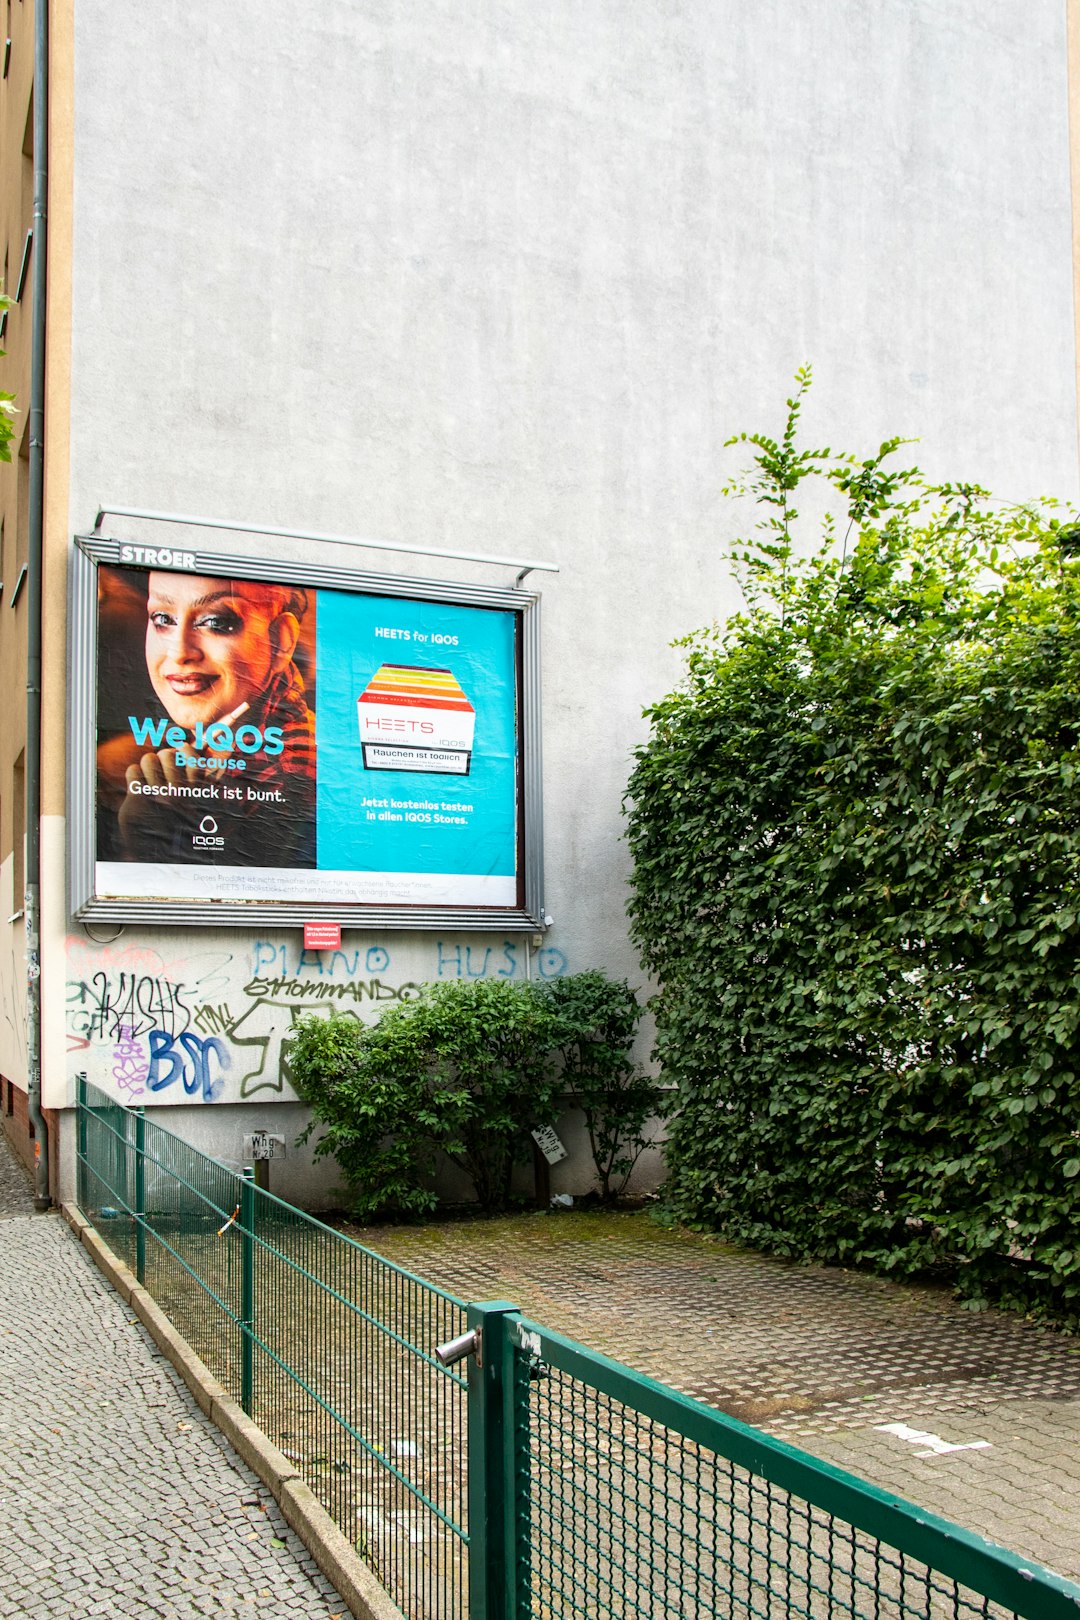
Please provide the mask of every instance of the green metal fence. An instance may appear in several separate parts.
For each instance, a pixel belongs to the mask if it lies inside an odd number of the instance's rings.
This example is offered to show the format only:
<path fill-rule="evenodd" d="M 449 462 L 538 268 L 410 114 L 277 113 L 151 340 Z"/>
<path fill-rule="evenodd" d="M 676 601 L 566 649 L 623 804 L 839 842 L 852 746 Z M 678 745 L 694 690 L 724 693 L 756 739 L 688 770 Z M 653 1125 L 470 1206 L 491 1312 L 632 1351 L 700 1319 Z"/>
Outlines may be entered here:
<path fill-rule="evenodd" d="M 701 1620 L 717 1616 L 773 1620 L 799 1615 L 821 1620 L 955 1620 L 1020 1615 L 1036 1620 L 1078 1620 L 1080 1589 L 982 1539 L 610 1360 L 497 1304 L 469 1306 L 470 1324 L 481 1333 L 473 1384 L 487 1386 L 470 1407 L 470 1510 L 472 1518 L 473 1620 Z"/>
<path fill-rule="evenodd" d="M 298 1466 L 410 1620 L 780 1620 L 999 1620 L 1080 1620 L 1080 1588 L 524 1318 L 512 1305 L 499 1302 L 466 1306 L 290 1207 L 84 1084 L 80 1093 L 80 1204 L 216 1373 Z"/>
<path fill-rule="evenodd" d="M 115 1104 L 94 1087 L 80 1080 L 78 1114 L 79 1206 L 112 1249 L 125 1261 L 214 1374 L 297 1468 L 405 1614 L 429 1620 L 463 1620 L 469 1613 L 466 1500 L 464 1467 L 467 1394 L 464 1373 L 440 1366 L 432 1348 L 466 1329 L 464 1305 L 254 1185 L 243 1175 L 209 1158 L 142 1114 Z"/>

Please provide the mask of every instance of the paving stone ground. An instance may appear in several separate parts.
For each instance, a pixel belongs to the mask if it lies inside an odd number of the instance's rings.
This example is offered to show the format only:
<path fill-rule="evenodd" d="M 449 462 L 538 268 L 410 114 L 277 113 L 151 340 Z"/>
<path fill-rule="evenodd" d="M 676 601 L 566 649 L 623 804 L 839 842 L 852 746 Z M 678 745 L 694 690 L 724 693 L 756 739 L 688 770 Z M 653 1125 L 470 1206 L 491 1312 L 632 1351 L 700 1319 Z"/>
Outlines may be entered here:
<path fill-rule="evenodd" d="M 29 1215 L 34 1211 L 33 1189 L 30 1176 L 0 1130 L 0 1219 L 13 1215 Z"/>
<path fill-rule="evenodd" d="M 352 1234 L 382 1254 L 465 1299 L 507 1299 L 539 1321 L 985 1536 L 1074 1580 L 1080 1580 L 1080 1341 L 997 1312 L 974 1314 L 960 1307 L 945 1289 L 915 1287 L 840 1269 L 788 1264 L 686 1232 L 662 1230 L 644 1212 L 632 1214 L 572 1213 L 406 1227 L 351 1228 Z M 958 1446 L 988 1445 L 927 1456 L 932 1447 L 881 1430 L 898 1423 Z"/>
<path fill-rule="evenodd" d="M 186 1620 L 211 1616 L 260 1616 L 262 1620 L 348 1620 L 348 1610 L 282 1518 L 270 1494 L 229 1448 L 57 1213 L 35 1215 L 29 1182 L 0 1134 L 0 1617 L 8 1620 L 88 1620 L 92 1617 Z"/>

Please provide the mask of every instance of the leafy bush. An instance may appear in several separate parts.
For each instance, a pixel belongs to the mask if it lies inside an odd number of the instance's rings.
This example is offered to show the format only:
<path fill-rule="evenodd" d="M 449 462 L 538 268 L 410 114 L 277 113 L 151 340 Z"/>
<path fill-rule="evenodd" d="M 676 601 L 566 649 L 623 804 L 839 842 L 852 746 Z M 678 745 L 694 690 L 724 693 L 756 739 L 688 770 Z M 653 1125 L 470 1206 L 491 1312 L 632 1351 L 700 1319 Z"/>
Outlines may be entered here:
<path fill-rule="evenodd" d="M 686 637 L 687 683 L 654 707 L 628 791 L 633 933 L 662 988 L 656 1002 L 659 1057 L 680 1098 L 668 1148 L 673 1206 L 681 1217 L 785 1254 L 872 1265 L 898 1273 L 947 1266 L 975 1305 L 992 1298 L 1074 1323 L 1080 1318 L 1080 795 L 1080 531 L 1059 521 L 1051 505 L 1008 509 L 974 486 L 927 486 L 915 470 L 889 471 L 898 440 L 863 460 L 799 447 L 796 427 L 809 373 L 802 373 L 781 440 L 742 435 L 755 451 L 754 472 L 733 493 L 755 497 L 766 517 L 756 535 L 735 549 L 748 609 L 727 626 Z M 793 496 L 803 478 L 825 476 L 845 506 L 842 531 L 827 520 L 819 549 L 799 560 Z"/>
<path fill-rule="evenodd" d="M 371 1041 L 372 1031 L 350 1014 L 333 1010 L 328 1017 L 313 1013 L 296 1021 L 287 1049 L 293 1087 L 311 1107 L 314 1117 L 299 1139 L 306 1142 L 318 1124 L 327 1128 L 315 1146 L 315 1157 L 335 1156 L 359 1213 L 366 1218 L 384 1210 L 416 1214 L 433 1206 L 436 1200 L 428 1185 L 434 1166 L 433 1138 L 440 1122 L 439 1099 L 429 1100 L 418 1050 L 411 1047 L 409 1032 L 391 1024 L 380 1040 Z"/>
<path fill-rule="evenodd" d="M 345 1015 L 300 1019 L 289 1049 L 293 1084 L 313 1110 L 314 1122 L 327 1128 L 315 1151 L 336 1156 L 362 1217 L 387 1209 L 414 1213 L 433 1208 L 437 1201 L 432 1182 L 438 1149 L 469 1175 L 482 1208 L 499 1209 L 508 1202 L 513 1164 L 527 1153 L 529 1129 L 556 1121 L 559 1094 L 551 1055 L 558 1031 L 553 1010 L 528 984 L 463 980 L 427 986 L 418 1000 L 389 1008 L 374 1025 L 365 1026 Z"/>
<path fill-rule="evenodd" d="M 663 1117 L 666 1101 L 664 1090 L 632 1060 L 631 1051 L 643 1009 L 628 983 L 608 979 L 602 972 L 591 970 L 548 982 L 540 989 L 558 1016 L 562 1083 L 583 1111 L 603 1202 L 613 1202 L 624 1192 L 635 1165 L 650 1139 L 646 1127 L 650 1119 Z"/>
<path fill-rule="evenodd" d="M 434 1172 L 440 1150 L 469 1175 L 482 1208 L 499 1210 L 508 1202 L 514 1163 L 529 1157 L 531 1129 L 556 1123 L 564 1090 L 572 1089 L 584 1108 L 604 1198 L 621 1192 L 645 1143 L 644 1126 L 649 1114 L 661 1111 L 659 1090 L 630 1061 L 629 1052 L 642 1011 L 629 987 L 591 971 L 546 984 L 461 980 L 426 987 L 418 1000 L 389 1008 L 375 1025 L 366 1026 L 347 1014 L 310 1015 L 297 1022 L 288 1052 L 293 1083 L 314 1114 L 302 1140 L 322 1125 L 315 1155 L 335 1155 L 360 1214 L 366 1218 L 384 1210 L 416 1214 L 435 1207 Z"/>

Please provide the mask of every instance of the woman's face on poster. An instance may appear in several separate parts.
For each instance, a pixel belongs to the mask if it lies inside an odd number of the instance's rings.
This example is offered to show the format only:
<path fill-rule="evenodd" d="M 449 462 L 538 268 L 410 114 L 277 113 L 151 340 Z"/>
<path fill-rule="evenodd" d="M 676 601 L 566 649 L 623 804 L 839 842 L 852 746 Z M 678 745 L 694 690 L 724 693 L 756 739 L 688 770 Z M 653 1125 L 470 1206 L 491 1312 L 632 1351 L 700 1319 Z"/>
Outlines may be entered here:
<path fill-rule="evenodd" d="M 298 622 L 291 614 L 282 612 L 281 592 L 256 582 L 152 571 L 148 582 L 146 666 L 156 695 L 171 719 L 185 728 L 238 719 L 237 711 L 255 705 L 275 674 L 289 663 L 297 640 Z"/>

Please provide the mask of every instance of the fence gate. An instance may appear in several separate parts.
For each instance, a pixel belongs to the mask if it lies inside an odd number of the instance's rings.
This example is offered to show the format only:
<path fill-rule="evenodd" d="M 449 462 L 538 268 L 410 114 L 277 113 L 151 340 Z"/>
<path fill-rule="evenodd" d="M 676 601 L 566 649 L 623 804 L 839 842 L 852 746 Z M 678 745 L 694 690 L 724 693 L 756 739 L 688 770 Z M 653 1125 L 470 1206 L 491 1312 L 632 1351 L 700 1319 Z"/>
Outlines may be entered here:
<path fill-rule="evenodd" d="M 1015 1614 L 1037 1620 L 1080 1620 L 1080 1589 L 973 1535 L 545 1328 L 501 1302 L 470 1306 L 469 1436 L 472 1620 L 790 1620 L 992 1620 Z"/>

